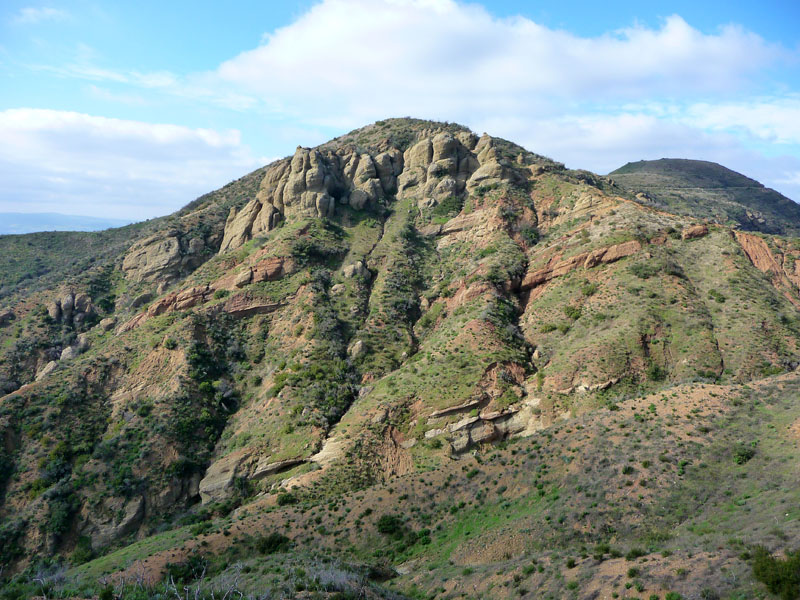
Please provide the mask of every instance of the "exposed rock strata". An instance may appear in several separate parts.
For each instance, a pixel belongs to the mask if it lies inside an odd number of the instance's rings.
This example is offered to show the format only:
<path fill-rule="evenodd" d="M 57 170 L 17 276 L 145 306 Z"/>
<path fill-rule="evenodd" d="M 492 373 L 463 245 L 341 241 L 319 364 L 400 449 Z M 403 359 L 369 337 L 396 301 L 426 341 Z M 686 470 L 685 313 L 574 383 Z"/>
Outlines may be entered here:
<path fill-rule="evenodd" d="M 563 260 L 557 261 L 552 260 L 546 267 L 527 273 L 520 284 L 523 291 L 535 288 L 557 277 L 565 275 L 581 265 L 585 269 L 589 269 L 601 264 L 606 264 L 614 262 L 620 259 L 634 254 L 641 250 L 640 242 L 634 240 L 578 254 Z"/>

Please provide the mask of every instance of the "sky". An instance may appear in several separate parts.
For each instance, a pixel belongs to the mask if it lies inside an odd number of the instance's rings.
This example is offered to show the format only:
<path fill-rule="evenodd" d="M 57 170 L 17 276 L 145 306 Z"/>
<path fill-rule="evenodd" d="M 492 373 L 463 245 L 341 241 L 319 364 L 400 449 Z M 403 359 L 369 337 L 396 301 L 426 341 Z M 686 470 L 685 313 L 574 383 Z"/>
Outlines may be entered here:
<path fill-rule="evenodd" d="M 654 1 L 558 2 L 414 0 L 150 1 L 53 0 L 41 4 L 6 0 L 0 8 L 0 212 L 49 212 L 137 220 L 168 214 L 194 199 L 302 146 L 312 146 L 382 118 L 408 116 L 455 122 L 508 139 L 568 165 L 604 174 L 630 161 L 674 157 L 716 161 L 800 201 L 800 1 Z"/>

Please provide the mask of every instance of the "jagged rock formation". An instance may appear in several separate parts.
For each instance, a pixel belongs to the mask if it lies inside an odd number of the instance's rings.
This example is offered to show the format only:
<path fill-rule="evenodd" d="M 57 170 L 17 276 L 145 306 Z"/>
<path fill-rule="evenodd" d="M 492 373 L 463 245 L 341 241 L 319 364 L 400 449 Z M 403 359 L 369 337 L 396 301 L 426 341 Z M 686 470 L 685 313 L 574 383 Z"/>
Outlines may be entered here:
<path fill-rule="evenodd" d="M 395 147 L 376 153 L 360 152 L 352 146 L 324 150 L 298 147 L 293 157 L 277 162 L 267 170 L 256 197 L 240 210 L 232 209 L 225 226 L 220 252 L 240 247 L 249 240 L 269 232 L 283 219 L 294 219 L 302 217 L 334 218 L 337 203 L 360 211 L 384 202 L 395 194 L 400 198 L 416 197 L 420 208 L 431 208 L 446 199 L 463 194 L 465 190 L 497 182 L 507 177 L 510 172 L 505 161 L 498 154 L 493 138 L 487 135 L 479 139 L 470 132 L 435 132 L 423 131 L 418 142 L 402 153 Z"/>

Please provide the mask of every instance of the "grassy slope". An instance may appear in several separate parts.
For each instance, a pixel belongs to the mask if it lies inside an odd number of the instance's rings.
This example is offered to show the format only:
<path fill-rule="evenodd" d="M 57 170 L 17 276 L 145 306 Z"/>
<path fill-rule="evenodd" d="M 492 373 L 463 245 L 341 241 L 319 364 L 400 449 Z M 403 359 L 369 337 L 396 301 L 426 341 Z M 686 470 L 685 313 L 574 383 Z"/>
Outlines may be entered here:
<path fill-rule="evenodd" d="M 253 508 L 216 523 L 191 539 L 171 535 L 136 544 L 79 568 L 75 573 L 92 576 L 129 566 L 163 547 L 174 548 L 163 556 L 175 561 L 194 551 L 231 558 L 248 545 L 247 537 L 280 531 L 294 541 L 294 549 L 315 548 L 317 556 L 380 564 L 383 560 L 398 565 L 402 576 L 390 583 L 393 588 L 418 597 L 455 597 L 466 591 L 468 597 L 583 597 L 595 591 L 627 597 L 664 597 L 669 590 L 692 597 L 704 589 L 716 590 L 721 598 L 764 597 L 763 589 L 751 576 L 746 551 L 751 544 L 764 544 L 773 549 L 791 549 L 800 539 L 797 488 L 792 480 L 797 468 L 800 378 L 793 374 L 765 380 L 753 386 L 681 386 L 619 404 L 616 410 L 601 409 L 553 427 L 538 436 L 492 447 L 430 471 L 421 471 L 363 491 L 330 497 L 326 503 L 308 502 L 292 508 Z M 291 564 L 294 553 L 272 559 L 246 558 L 254 573 L 246 578 L 268 586 L 261 572 L 274 570 L 275 561 Z M 379 516 L 399 515 L 403 524 L 399 534 L 380 534 L 376 527 Z M 740 461 L 741 449 L 752 449 L 752 459 Z"/>
<path fill-rule="evenodd" d="M 661 159 L 630 163 L 609 174 L 614 181 L 635 192 L 646 192 L 657 204 L 673 212 L 715 220 L 722 223 L 737 223 L 744 229 L 776 234 L 796 236 L 800 234 L 800 205 L 755 181 L 715 163 L 683 159 Z M 750 219 L 747 215 L 748 211 L 760 213 L 765 222 Z"/>

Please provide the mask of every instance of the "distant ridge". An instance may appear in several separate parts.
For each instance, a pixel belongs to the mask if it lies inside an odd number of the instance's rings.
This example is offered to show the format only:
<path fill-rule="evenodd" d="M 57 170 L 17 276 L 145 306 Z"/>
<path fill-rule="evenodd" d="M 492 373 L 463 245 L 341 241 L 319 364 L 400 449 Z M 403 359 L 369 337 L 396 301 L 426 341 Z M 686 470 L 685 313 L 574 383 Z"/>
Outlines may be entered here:
<path fill-rule="evenodd" d="M 685 159 L 664 159 L 632 162 L 608 174 L 614 181 L 633 192 L 640 195 L 639 199 L 676 213 L 695 216 L 731 225 L 737 225 L 740 229 L 780 235 L 800 236 L 800 205 L 776 191 L 766 187 L 757 181 L 713 162 Z"/>
<path fill-rule="evenodd" d="M 0 214 L 0 235 L 13 234 L 22 234 L 47 231 L 95 231 L 123 226 L 133 222 L 133 219 L 116 219 L 54 213 L 21 213 L 9 212 Z"/>

